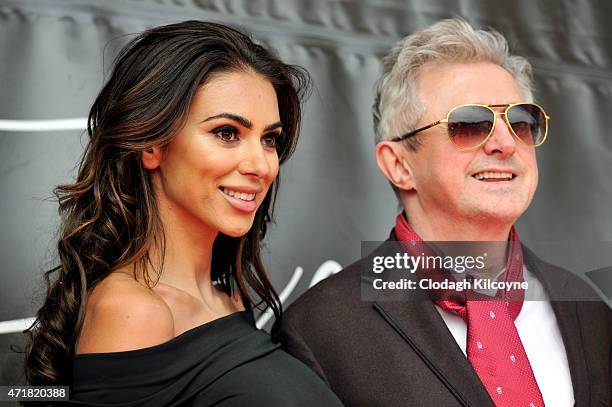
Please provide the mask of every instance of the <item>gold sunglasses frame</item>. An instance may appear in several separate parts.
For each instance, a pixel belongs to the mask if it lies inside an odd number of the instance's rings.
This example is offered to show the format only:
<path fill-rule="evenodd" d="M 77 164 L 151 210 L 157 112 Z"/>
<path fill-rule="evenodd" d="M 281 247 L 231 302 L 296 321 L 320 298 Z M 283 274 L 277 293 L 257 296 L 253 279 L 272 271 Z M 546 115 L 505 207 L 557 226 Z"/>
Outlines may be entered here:
<path fill-rule="evenodd" d="M 475 146 L 467 148 L 458 146 L 453 140 L 448 131 L 447 130 L 447 135 L 453 144 L 458 148 L 462 150 L 472 150 L 478 148 L 488 141 L 494 131 L 498 114 L 504 116 L 504 121 L 513 136 L 523 144 L 532 147 L 539 147 L 547 140 L 548 126 L 550 118 L 542 107 L 536 103 L 520 102 L 521 103 L 501 104 L 479 104 L 475 103 L 471 104 L 463 104 L 455 107 L 450 110 L 445 118 L 444 118 L 415 130 L 389 140 L 389 141 L 396 142 L 402 141 L 417 134 L 418 133 L 440 124 L 447 124 L 450 116 L 456 109 L 469 106 L 477 106 L 486 108 L 493 113 L 493 124 L 489 133 L 480 143 Z M 544 130 L 544 135 L 541 141 L 537 144 L 528 144 L 517 135 L 510 124 L 508 118 L 507 113 L 510 108 L 522 105 L 533 105 L 537 107 L 541 110 L 545 117 Z M 503 112 L 497 112 L 492 108 L 501 108 L 505 108 Z"/>

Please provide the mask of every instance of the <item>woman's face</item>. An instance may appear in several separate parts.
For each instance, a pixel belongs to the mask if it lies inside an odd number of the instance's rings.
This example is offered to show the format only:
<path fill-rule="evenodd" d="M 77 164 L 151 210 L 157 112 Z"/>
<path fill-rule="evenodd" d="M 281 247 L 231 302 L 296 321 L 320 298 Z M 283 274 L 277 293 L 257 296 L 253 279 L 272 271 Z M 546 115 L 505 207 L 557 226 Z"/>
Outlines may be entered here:
<path fill-rule="evenodd" d="M 214 75 L 196 93 L 183 129 L 179 131 L 165 148 L 142 154 L 145 167 L 158 170 L 159 176 L 154 175 L 156 193 L 160 210 L 172 224 L 164 227 L 176 227 L 200 230 L 204 228 L 213 233 L 219 232 L 235 237 L 245 235 L 252 225 L 256 211 L 261 204 L 278 173 L 279 161 L 275 145 L 280 141 L 281 129 L 276 93 L 271 83 L 260 75 L 249 71 L 225 73 Z"/>

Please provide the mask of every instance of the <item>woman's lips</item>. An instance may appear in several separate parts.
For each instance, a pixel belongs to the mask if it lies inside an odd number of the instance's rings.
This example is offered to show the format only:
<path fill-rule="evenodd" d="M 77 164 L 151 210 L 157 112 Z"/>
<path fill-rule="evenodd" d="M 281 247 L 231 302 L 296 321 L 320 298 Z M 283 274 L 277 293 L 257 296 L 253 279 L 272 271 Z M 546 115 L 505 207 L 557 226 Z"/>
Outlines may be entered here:
<path fill-rule="evenodd" d="M 229 188 L 221 187 L 219 190 L 227 201 L 236 209 L 243 212 L 250 213 L 257 209 L 257 203 L 255 199 L 257 193 L 252 193 L 242 192 L 237 190 L 233 190 Z"/>

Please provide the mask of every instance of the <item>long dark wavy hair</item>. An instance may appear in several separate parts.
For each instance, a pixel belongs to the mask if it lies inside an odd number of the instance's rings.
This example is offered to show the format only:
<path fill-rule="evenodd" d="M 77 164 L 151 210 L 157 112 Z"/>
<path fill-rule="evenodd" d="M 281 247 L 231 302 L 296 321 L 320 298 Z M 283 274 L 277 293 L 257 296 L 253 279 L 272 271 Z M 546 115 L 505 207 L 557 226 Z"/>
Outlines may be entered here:
<path fill-rule="evenodd" d="M 248 36 L 233 28 L 215 23 L 189 21 L 150 29 L 137 36 L 118 55 L 111 75 L 92 106 L 88 120 L 89 141 L 79 166 L 76 182 L 54 188 L 62 221 L 58 245 L 59 265 L 44 274 L 47 290 L 45 302 L 37 313 L 35 322 L 26 332 L 29 336 L 25 351 L 25 371 L 28 382 L 33 385 L 70 385 L 72 381 L 72 358 L 83 321 L 88 291 L 117 268 L 131 264 L 142 273 L 150 288 L 159 278 L 161 266 L 155 265 L 150 256 L 152 247 L 165 248 L 163 229 L 159 218 L 150 176 L 141 161 L 141 152 L 154 146 L 166 146 L 184 124 L 195 93 L 214 74 L 224 72 L 253 71 L 268 79 L 275 89 L 284 134 L 283 143 L 277 147 L 280 164 L 289 158 L 296 145 L 301 115 L 301 103 L 309 89 L 310 81 L 307 73 L 301 68 L 283 63 L 267 49 L 254 43 Z M 278 322 L 282 312 L 280 301 L 265 272 L 260 253 L 260 246 L 272 217 L 279 182 L 278 177 L 257 211 L 252 227 L 246 235 L 237 239 L 220 233 L 213 244 L 212 279 L 228 294 L 238 291 L 244 300 L 256 307 L 272 309 Z"/>

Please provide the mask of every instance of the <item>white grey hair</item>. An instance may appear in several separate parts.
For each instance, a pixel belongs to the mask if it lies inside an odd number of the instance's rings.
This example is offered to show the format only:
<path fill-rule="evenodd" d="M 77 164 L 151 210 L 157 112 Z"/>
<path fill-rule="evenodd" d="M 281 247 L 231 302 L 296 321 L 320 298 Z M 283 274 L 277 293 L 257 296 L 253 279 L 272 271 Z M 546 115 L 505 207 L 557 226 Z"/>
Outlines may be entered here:
<path fill-rule="evenodd" d="M 406 37 L 399 41 L 382 61 L 382 73 L 375 85 L 375 102 L 373 106 L 374 130 L 376 143 L 393 138 L 414 130 L 425 109 L 423 102 L 418 97 L 418 71 L 425 63 L 472 62 L 489 62 L 501 66 L 513 76 L 528 102 L 533 101 L 532 88 L 532 69 L 530 64 L 525 58 L 509 53 L 508 44 L 503 35 L 494 30 L 476 30 L 462 18 L 444 20 Z M 408 147 L 416 151 L 418 144 L 418 137 L 407 139 Z"/>

